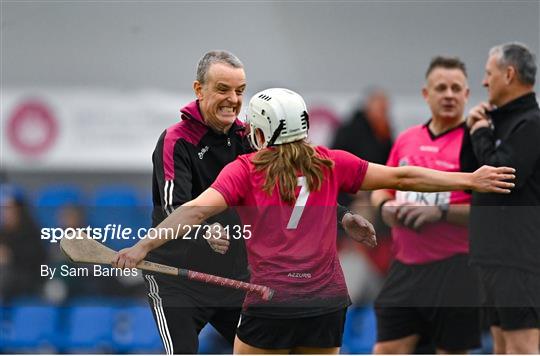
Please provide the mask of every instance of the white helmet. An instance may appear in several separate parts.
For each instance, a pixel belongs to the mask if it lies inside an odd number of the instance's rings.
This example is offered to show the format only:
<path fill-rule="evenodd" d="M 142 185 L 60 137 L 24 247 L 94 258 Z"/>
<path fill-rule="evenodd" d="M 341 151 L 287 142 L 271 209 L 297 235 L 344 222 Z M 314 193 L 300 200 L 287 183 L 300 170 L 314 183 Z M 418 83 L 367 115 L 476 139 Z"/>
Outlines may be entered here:
<path fill-rule="evenodd" d="M 293 142 L 306 138 L 309 126 L 309 121 L 306 104 L 300 95 L 290 90 L 281 88 L 272 88 L 260 92 L 254 95 L 249 102 L 247 117 L 247 122 L 250 128 L 249 138 L 253 147 L 258 150 L 270 146 Z M 264 135 L 265 141 L 262 145 L 257 144 L 255 133 L 257 129 L 260 129 Z"/>

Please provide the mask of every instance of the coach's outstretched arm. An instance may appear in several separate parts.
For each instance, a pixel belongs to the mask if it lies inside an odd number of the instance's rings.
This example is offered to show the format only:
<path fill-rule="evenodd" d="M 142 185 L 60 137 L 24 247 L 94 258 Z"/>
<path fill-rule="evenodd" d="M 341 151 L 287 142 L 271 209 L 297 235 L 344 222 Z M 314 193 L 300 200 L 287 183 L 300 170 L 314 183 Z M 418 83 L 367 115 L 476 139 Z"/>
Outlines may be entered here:
<path fill-rule="evenodd" d="M 196 198 L 184 204 L 175 210 L 155 228 L 159 233 L 159 238 L 154 239 L 146 238 L 142 239 L 132 247 L 120 250 L 116 255 L 112 263 L 113 267 L 126 268 L 134 268 L 139 261 L 143 260 L 150 251 L 160 246 L 173 239 L 180 238 L 184 235 L 176 237 L 173 231 L 184 231 L 184 227 L 195 225 L 199 225 L 207 219 L 222 212 L 227 208 L 227 204 L 221 193 L 212 188 L 209 188 Z"/>
<path fill-rule="evenodd" d="M 412 166 L 390 167 L 378 164 L 370 163 L 360 189 L 365 190 L 392 189 L 408 191 L 429 192 L 460 190 L 472 190 L 480 192 L 499 193 L 509 194 L 514 186 L 514 183 L 507 181 L 515 179 L 515 169 L 507 167 L 499 167 L 483 166 L 472 173 L 450 172 L 439 171 L 420 167 Z"/>

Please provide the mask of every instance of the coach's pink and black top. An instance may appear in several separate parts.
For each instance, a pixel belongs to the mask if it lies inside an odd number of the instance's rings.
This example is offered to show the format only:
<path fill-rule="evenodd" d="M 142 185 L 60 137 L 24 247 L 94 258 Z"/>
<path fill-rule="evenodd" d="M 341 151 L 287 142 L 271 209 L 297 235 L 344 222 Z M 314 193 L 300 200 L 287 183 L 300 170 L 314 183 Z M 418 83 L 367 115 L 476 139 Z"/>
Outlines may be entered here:
<path fill-rule="evenodd" d="M 193 101 L 181 109 L 181 120 L 168 128 L 161 135 L 152 156 L 153 166 L 153 200 L 152 227 L 157 226 L 177 207 L 197 197 L 213 183 L 224 166 L 234 161 L 239 155 L 251 152 L 244 134 L 244 126 L 239 120 L 235 121 L 228 133 L 216 132 L 206 125 L 197 101 Z M 232 240 L 227 253 L 222 255 L 211 250 L 201 233 L 197 235 L 193 233 L 189 238 L 172 240 L 150 252 L 147 257 L 150 261 L 239 280 L 248 280 L 247 261 L 244 242 L 240 240 Z M 244 298 L 244 292 L 194 281 L 166 276 L 155 276 L 158 280 L 160 295 L 173 295 L 177 297 L 186 297 L 198 306 L 205 307 L 240 306 Z M 208 224 L 218 222 L 225 226 L 238 226 L 240 222 L 239 217 L 229 211 L 207 220 Z M 170 306 L 171 302 L 165 299 L 164 306 Z M 177 302 L 173 301 L 173 305 L 178 306 Z"/>
<path fill-rule="evenodd" d="M 336 201 L 339 192 L 355 193 L 360 189 L 369 163 L 345 151 L 333 150 L 318 146 L 316 150 L 320 156 L 331 159 L 335 164 L 334 168 L 325 170 L 322 186 L 319 191 L 309 192 L 301 177 L 296 192 L 297 199 L 294 206 L 281 201 L 277 185 L 271 195 L 261 190 L 265 180 L 264 172 L 256 172 L 252 160 L 254 153 L 241 156 L 222 170 L 212 187 L 222 194 L 229 206 L 236 206 L 243 223 L 251 232 L 251 238 L 246 239 L 249 266 L 251 270 L 251 282 L 272 287 L 276 292 L 271 302 L 264 302 L 256 293 L 248 293 L 244 305 L 244 313 L 264 317 L 292 318 L 312 316 L 328 313 L 347 307 L 350 303 L 342 270 L 338 258 L 336 244 Z"/>

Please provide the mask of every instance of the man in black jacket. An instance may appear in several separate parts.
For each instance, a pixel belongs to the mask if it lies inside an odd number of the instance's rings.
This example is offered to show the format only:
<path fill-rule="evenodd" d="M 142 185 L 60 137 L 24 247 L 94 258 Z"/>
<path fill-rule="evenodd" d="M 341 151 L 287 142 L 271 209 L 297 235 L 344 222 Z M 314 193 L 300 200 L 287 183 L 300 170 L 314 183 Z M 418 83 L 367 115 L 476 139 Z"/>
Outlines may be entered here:
<path fill-rule="evenodd" d="M 535 83 L 536 67 L 534 55 L 523 44 L 510 43 L 493 47 L 489 53 L 483 85 L 488 89 L 489 103 L 481 103 L 470 111 L 467 121 L 470 132 L 469 142 L 465 142 L 461 158 L 463 168 L 469 170 L 481 165 L 510 166 L 516 169 L 516 187 L 510 195 L 473 193 L 472 206 L 470 216 L 470 247 L 471 263 L 479 266 L 484 305 L 488 307 L 489 319 L 494 340 L 495 353 L 525 354 L 539 352 L 540 302 L 540 111 L 533 88 Z"/>
<path fill-rule="evenodd" d="M 196 197 L 211 185 L 223 167 L 236 159 L 239 155 L 251 152 L 245 133 L 244 124 L 236 118 L 240 112 L 246 81 L 243 65 L 237 57 L 226 51 L 212 51 L 205 54 L 198 63 L 197 76 L 193 86 L 197 99 L 180 109 L 182 120 L 168 128 L 160 137 L 153 155 L 153 209 L 152 223 L 154 227 L 166 218 L 175 208 Z M 233 345 L 234 339 L 244 296 L 243 292 L 193 281 L 181 280 L 175 277 L 155 274 L 145 274 L 145 281 L 153 314 L 167 353 L 196 353 L 198 349 L 198 334 L 208 322 Z M 249 277 L 244 241 L 238 236 L 227 238 L 224 227 L 229 227 L 231 233 L 242 223 L 234 212 L 225 212 L 207 223 L 211 228 L 204 227 L 184 238 L 170 241 L 149 253 L 147 258 L 151 261 L 234 279 L 247 281 Z M 344 209 L 338 209 L 338 219 L 353 238 L 360 240 L 374 227 L 359 216 L 350 214 Z M 210 232 L 216 239 L 205 238 L 206 232 Z"/>
<path fill-rule="evenodd" d="M 225 52 L 214 52 L 202 57 L 197 69 L 197 77 L 193 86 L 197 99 L 181 109 L 181 121 L 168 128 L 160 136 L 153 155 L 153 203 L 152 226 L 156 226 L 177 207 L 196 196 L 209 187 L 224 166 L 249 150 L 243 138 L 245 128 L 236 118 L 240 111 L 246 82 L 242 63 L 234 56 Z M 145 274 L 145 281 L 149 294 L 149 301 L 167 354 L 178 353 L 196 353 L 198 349 L 198 333 L 209 321 L 227 340 L 233 340 L 241 303 L 244 297 L 243 292 L 157 274 Z M 249 277 L 246 256 L 242 240 L 204 239 L 204 233 L 190 235 L 188 239 L 173 240 L 148 254 L 148 259 L 152 261 L 235 279 L 247 281 Z M 207 224 L 218 222 L 222 225 L 237 225 L 241 223 L 236 216 L 229 214 Z"/>

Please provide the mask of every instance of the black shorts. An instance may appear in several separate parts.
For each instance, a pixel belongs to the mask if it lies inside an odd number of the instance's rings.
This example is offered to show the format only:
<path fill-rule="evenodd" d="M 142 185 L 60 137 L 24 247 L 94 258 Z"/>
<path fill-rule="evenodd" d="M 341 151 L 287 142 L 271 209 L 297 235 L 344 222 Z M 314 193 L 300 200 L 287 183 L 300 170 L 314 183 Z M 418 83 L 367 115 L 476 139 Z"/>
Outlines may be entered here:
<path fill-rule="evenodd" d="M 252 316 L 242 314 L 237 331 L 237 337 L 243 342 L 251 346 L 264 349 L 289 349 L 297 347 L 324 348 L 341 347 L 346 315 L 346 309 L 342 309 L 337 311 L 322 315 L 304 318 L 288 319 L 277 319 Z"/>
<path fill-rule="evenodd" d="M 377 320 L 377 338 L 379 342 L 394 340 L 416 334 L 420 335 L 422 341 L 431 343 L 437 348 L 449 351 L 470 350 L 481 346 L 481 330 L 479 284 L 475 269 L 468 267 L 468 255 L 457 255 L 447 259 L 423 265 L 407 265 L 394 261 L 384 285 L 375 303 L 375 309 Z"/>
<path fill-rule="evenodd" d="M 482 266 L 478 268 L 481 284 L 481 291 L 482 303 L 485 307 L 488 321 L 490 325 L 499 326 L 504 330 L 516 330 L 532 328 L 540 328 L 540 275 L 525 271 L 512 268 L 502 267 L 492 267 Z"/>

